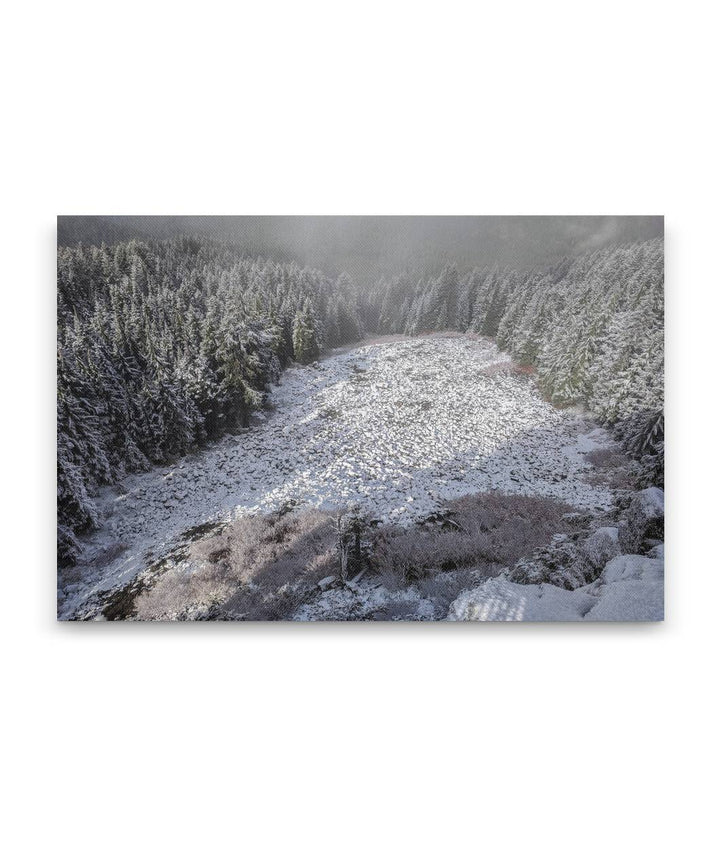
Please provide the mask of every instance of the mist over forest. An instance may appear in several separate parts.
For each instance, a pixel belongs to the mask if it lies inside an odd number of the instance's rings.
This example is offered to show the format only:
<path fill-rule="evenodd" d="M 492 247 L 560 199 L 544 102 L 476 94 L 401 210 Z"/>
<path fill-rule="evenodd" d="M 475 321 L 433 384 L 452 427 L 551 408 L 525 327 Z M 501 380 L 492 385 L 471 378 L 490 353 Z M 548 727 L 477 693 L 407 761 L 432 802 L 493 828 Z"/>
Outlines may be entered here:
<path fill-rule="evenodd" d="M 462 268 L 495 264 L 520 270 L 548 267 L 565 256 L 575 256 L 611 245 L 656 238 L 663 235 L 663 217 L 651 216 L 321 216 L 59 216 L 58 221 L 58 246 L 112 244 L 133 239 L 147 240 L 199 235 L 235 245 L 249 256 L 271 258 L 275 261 L 294 261 L 303 266 L 316 267 L 332 277 L 346 271 L 359 285 L 372 286 L 377 278 L 405 273 L 412 276 L 438 273 L 448 262 Z"/>

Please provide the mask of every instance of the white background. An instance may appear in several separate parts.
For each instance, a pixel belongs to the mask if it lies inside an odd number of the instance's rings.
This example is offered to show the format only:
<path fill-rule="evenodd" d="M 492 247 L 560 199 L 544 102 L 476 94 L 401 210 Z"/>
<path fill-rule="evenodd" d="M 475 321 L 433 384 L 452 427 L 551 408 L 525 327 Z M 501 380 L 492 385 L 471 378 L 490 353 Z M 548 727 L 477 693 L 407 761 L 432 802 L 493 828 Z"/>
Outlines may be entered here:
<path fill-rule="evenodd" d="M 709 853 L 718 842 L 710 814 L 717 809 L 717 583 L 717 495 L 716 376 L 718 310 L 717 47 L 709 2 L 363 2 L 67 2 L 12 4 L 3 15 L 2 247 L 3 536 L 3 820 L 0 831 L 9 854 L 309 853 L 315 854 L 479 852 L 576 854 Z M 241 213 L 666 214 L 667 264 L 668 495 L 667 621 L 652 626 L 201 626 L 55 625 L 54 616 L 54 219 L 56 214 Z"/>

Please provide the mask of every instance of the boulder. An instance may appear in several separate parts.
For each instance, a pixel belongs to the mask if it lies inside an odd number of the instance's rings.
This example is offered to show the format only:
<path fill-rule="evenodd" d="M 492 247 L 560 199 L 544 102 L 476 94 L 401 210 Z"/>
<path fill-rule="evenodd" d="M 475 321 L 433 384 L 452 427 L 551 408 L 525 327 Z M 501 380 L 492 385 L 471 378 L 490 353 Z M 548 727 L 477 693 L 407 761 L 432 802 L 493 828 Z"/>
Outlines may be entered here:
<path fill-rule="evenodd" d="M 624 519 L 619 528 L 619 542 L 623 553 L 634 554 L 640 552 L 644 542 L 649 539 L 656 539 L 662 541 L 664 537 L 664 491 L 657 487 L 650 487 L 633 495 Z"/>
<path fill-rule="evenodd" d="M 664 619 L 664 572 L 662 559 L 632 554 L 626 554 L 615 557 L 607 563 L 597 581 L 586 588 L 587 593 L 596 595 L 599 599 L 597 605 L 587 613 L 586 620 L 597 621 L 656 621 Z"/>
<path fill-rule="evenodd" d="M 664 617 L 664 593 L 662 580 L 638 580 L 630 579 L 610 584 L 602 589 L 597 604 L 585 616 L 585 620 L 592 621 L 661 621 Z"/>
<path fill-rule="evenodd" d="M 659 559 L 664 561 L 664 543 L 660 543 L 649 550 L 647 554 L 649 557 Z"/>
<path fill-rule="evenodd" d="M 600 572 L 610 560 L 620 554 L 619 537 L 618 529 L 614 527 L 601 527 L 594 532 L 581 543 L 580 548 L 581 552 L 593 569 Z"/>
<path fill-rule="evenodd" d="M 562 515 L 562 520 L 567 524 L 573 528 L 582 530 L 588 527 L 592 520 L 592 514 L 585 512 L 570 512 Z"/>
<path fill-rule="evenodd" d="M 502 577 L 489 579 L 477 588 L 461 593 L 451 605 L 446 619 L 450 621 L 579 621 L 599 602 L 596 597 L 581 590 L 571 591 L 551 585 L 522 585 L 513 583 Z"/>
<path fill-rule="evenodd" d="M 527 585 L 548 583 L 561 588 L 572 590 L 591 582 L 597 574 L 589 565 L 571 538 L 564 534 L 554 534 L 550 544 L 535 551 L 530 558 L 519 560 L 508 575 L 510 582 Z"/>
<path fill-rule="evenodd" d="M 602 572 L 598 581 L 601 586 L 617 582 L 630 580 L 637 581 L 663 581 L 663 560 L 639 555 L 620 555 L 608 562 Z"/>
<path fill-rule="evenodd" d="M 451 604 L 447 619 L 453 621 L 658 621 L 664 619 L 664 597 L 663 562 L 661 558 L 625 553 L 611 559 L 594 582 L 572 590 L 547 583 L 533 584 L 521 584 L 514 582 L 505 575 L 488 580 L 478 587 L 461 593 Z"/>

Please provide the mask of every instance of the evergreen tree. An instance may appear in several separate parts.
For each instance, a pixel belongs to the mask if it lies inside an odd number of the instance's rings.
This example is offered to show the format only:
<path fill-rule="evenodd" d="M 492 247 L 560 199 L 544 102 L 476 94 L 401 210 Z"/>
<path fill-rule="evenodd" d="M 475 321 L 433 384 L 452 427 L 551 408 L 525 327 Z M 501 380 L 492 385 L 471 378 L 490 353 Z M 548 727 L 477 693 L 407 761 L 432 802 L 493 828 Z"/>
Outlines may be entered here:
<path fill-rule="evenodd" d="M 316 361 L 320 354 L 320 344 L 316 327 L 316 320 L 307 302 L 301 310 L 297 312 L 293 325 L 293 348 L 296 361 L 304 364 Z"/>

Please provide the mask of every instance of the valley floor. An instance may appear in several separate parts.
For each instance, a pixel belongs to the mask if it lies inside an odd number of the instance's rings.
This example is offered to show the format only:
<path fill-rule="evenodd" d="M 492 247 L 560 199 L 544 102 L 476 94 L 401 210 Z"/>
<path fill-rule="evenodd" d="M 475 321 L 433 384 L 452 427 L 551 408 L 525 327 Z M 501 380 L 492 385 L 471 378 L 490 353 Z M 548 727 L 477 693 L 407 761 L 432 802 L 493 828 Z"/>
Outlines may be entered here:
<path fill-rule="evenodd" d="M 85 541 L 80 564 L 64 576 L 59 587 L 59 618 L 98 618 L 110 592 L 116 593 L 149 567 L 167 561 L 173 552 L 222 522 L 294 506 L 325 509 L 356 504 L 380 525 L 412 526 L 463 495 L 492 491 L 553 499 L 598 516 L 613 508 L 614 489 L 598 476 L 585 454 L 614 446 L 608 434 L 580 412 L 555 409 L 539 395 L 533 377 L 518 368 L 488 340 L 463 335 L 439 335 L 374 343 L 335 353 L 312 365 L 288 368 L 270 397 L 270 405 L 246 431 L 178 461 L 175 465 L 128 477 L 117 487 L 105 489 L 99 501 L 106 525 Z M 333 617 L 325 610 L 308 607 L 298 617 Z"/>

